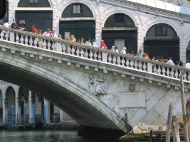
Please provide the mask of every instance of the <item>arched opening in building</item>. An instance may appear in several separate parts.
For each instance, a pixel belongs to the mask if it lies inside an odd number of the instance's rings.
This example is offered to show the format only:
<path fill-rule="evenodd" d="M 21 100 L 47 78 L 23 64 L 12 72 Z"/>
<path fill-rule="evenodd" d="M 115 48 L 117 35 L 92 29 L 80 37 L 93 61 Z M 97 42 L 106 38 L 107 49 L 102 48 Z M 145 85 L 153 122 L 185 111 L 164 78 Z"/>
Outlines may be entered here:
<path fill-rule="evenodd" d="M 8 0 L 6 0 L 6 12 L 5 16 L 1 19 L 0 20 L 0 25 L 3 25 L 9 18 L 8 19 L 9 15 L 9 11 L 8 13 L 9 9 L 9 4 Z"/>
<path fill-rule="evenodd" d="M 168 24 L 160 23 L 161 24 L 156 24 L 151 27 L 148 31 L 145 38 L 144 39 L 144 53 L 147 53 L 151 59 L 154 55 L 156 57 L 161 56 L 165 59 L 167 59 L 170 57 L 172 57 L 174 62 L 179 61 L 179 38 L 176 33 L 174 29 L 169 25 Z"/>
<path fill-rule="evenodd" d="M 8 113 L 7 111 L 8 115 L 8 118 L 5 118 L 7 123 L 10 123 L 12 121 L 12 117 L 11 116 L 14 108 L 14 113 L 15 111 L 15 91 L 14 90 L 11 86 L 7 88 L 6 93 L 7 94 L 5 94 L 7 99 L 7 103 L 8 109 L 7 108 Z"/>
<path fill-rule="evenodd" d="M 95 38 L 95 20 L 93 16 L 92 12 L 89 7 L 84 4 L 80 3 L 72 3 L 65 8 L 62 14 L 62 16 L 59 23 L 59 33 L 62 35 L 63 39 L 69 40 L 70 35 L 74 35 L 76 39 L 77 40 L 82 37 L 83 37 L 86 42 L 87 37 L 88 38 L 93 39 Z M 72 19 L 72 20 L 70 19 L 71 17 Z M 82 19 L 84 20 L 81 20 Z"/>
<path fill-rule="evenodd" d="M 190 63 L 190 42 L 189 40 L 186 52 L 186 61 L 189 61 Z"/>
<path fill-rule="evenodd" d="M 132 19 L 129 16 L 122 13 L 117 13 L 110 16 L 109 16 L 105 23 L 102 33 L 102 38 L 105 42 L 107 46 L 108 49 L 111 49 L 112 45 L 118 46 L 117 47 L 120 52 L 123 48 L 123 47 L 127 47 L 127 53 L 132 54 L 136 54 L 137 50 L 137 28 L 134 23 Z"/>
<path fill-rule="evenodd" d="M 50 4 L 48 0 L 20 0 L 18 4 L 18 8 L 15 12 L 15 20 L 16 20 L 18 25 L 21 24 L 25 24 L 25 30 L 27 30 L 28 31 L 32 25 L 34 25 L 38 28 L 36 29 L 41 29 L 43 33 L 47 28 L 48 28 L 52 29 L 53 13 L 51 9 L 49 8 L 51 8 Z M 43 10 L 37 8 L 43 8 L 41 7 L 45 8 Z M 35 10 L 30 8 L 34 8 L 35 6 Z"/>

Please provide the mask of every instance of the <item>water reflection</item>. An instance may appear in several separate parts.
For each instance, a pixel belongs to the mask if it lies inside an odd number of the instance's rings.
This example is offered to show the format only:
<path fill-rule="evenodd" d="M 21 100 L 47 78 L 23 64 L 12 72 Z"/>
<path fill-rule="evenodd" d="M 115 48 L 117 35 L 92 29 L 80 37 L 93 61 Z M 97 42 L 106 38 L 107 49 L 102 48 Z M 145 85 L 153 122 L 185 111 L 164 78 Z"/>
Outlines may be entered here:
<path fill-rule="evenodd" d="M 94 142 L 92 141 L 83 139 L 82 137 L 79 137 L 77 132 L 75 131 L 1 131 L 0 134 L 0 142 L 34 142 Z"/>

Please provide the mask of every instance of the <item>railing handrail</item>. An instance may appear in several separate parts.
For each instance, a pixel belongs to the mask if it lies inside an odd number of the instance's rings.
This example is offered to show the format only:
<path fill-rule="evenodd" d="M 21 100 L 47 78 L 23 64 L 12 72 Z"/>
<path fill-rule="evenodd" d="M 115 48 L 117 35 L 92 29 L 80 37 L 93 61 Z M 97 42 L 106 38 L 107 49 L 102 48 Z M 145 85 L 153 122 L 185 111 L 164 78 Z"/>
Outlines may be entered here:
<path fill-rule="evenodd" d="M 107 55 L 113 56 L 116 60 L 116 58 L 121 58 L 126 59 L 131 62 L 132 61 L 137 61 L 140 63 L 145 64 L 143 63 L 151 64 L 156 66 L 160 66 L 162 68 L 161 71 L 164 68 L 171 68 L 173 72 L 173 70 L 180 71 L 180 73 L 183 73 L 188 72 L 190 75 L 190 69 L 184 68 L 186 67 L 182 67 L 175 65 L 170 65 L 162 62 L 151 60 L 153 59 L 147 59 L 140 57 L 132 55 L 127 54 L 123 54 L 118 52 L 113 51 L 96 47 L 89 46 L 75 42 L 72 42 L 68 40 L 61 39 L 49 37 L 43 35 L 37 34 L 30 32 L 24 31 L 17 29 L 7 28 L 3 26 L 0 26 L 1 33 L 2 31 L 9 31 L 9 33 L 12 33 L 24 36 L 24 37 L 29 36 L 27 37 L 31 37 L 35 39 L 41 39 L 45 41 L 50 41 L 56 43 L 60 43 L 62 44 L 71 46 L 76 47 L 80 49 L 82 49 L 86 51 L 88 50 L 93 51 L 92 55 L 95 52 L 100 53 L 104 53 L 106 57 L 107 58 L 103 61 L 105 62 L 106 60 L 106 63 L 108 59 Z M 147 67 L 140 67 L 143 71 L 147 71 L 146 69 L 148 68 L 148 65 L 146 65 Z M 114 65 L 122 66 L 124 66 L 119 63 Z M 3 35 L 2 32 L 0 35 L 2 36 Z M 132 66 L 135 66 L 135 62 L 134 64 Z M 26 45 L 29 46 L 33 46 L 31 45 Z M 138 70 L 138 67 L 135 68 Z M 112 61 L 108 62 L 111 63 L 111 62 Z M 13 40 L 12 42 L 14 42 Z M 132 65 L 128 65 L 130 66 Z M 131 67 L 133 68 L 135 67 Z M 168 71 L 167 69 L 166 71 Z M 160 74 L 162 74 L 161 72 Z M 175 74 L 174 72 L 173 74 Z"/>

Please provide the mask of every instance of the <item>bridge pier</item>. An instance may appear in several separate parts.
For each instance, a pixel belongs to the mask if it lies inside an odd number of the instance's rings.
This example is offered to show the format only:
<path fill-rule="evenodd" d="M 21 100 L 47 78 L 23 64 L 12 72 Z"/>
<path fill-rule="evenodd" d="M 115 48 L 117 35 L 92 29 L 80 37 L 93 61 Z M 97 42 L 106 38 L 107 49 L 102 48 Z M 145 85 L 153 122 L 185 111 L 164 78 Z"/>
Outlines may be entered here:
<path fill-rule="evenodd" d="M 111 142 L 115 142 L 119 140 L 119 138 L 125 134 L 124 132 L 120 130 L 106 129 L 102 129 L 94 128 L 90 127 L 82 126 L 80 130 L 78 131 L 78 135 L 88 139 L 97 140 L 95 141 L 103 142 L 107 141 Z"/>

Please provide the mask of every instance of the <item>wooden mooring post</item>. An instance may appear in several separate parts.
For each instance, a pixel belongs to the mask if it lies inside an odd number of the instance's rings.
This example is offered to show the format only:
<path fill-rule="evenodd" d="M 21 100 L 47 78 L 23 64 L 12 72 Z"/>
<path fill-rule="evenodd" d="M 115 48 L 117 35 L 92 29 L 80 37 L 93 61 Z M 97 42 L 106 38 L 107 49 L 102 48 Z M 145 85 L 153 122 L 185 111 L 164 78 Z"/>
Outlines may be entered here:
<path fill-rule="evenodd" d="M 172 122 L 173 110 L 173 103 L 170 103 L 169 108 L 168 114 L 167 125 L 166 138 L 166 142 L 170 142 L 170 135 L 172 126 Z"/>
<path fill-rule="evenodd" d="M 190 136 L 190 128 L 189 123 L 188 123 L 190 119 L 190 98 L 188 98 L 186 105 L 186 113 L 187 117 L 188 129 L 188 136 Z M 189 142 L 190 142 L 190 137 L 189 138 Z"/>
<path fill-rule="evenodd" d="M 182 108 L 183 120 L 184 124 L 184 128 L 185 142 L 189 142 L 188 129 L 188 122 L 187 117 L 186 113 L 187 115 L 186 110 L 186 101 L 184 92 L 184 88 L 183 75 L 180 75 L 181 87 L 181 98 Z"/>
<path fill-rule="evenodd" d="M 180 142 L 180 138 L 179 127 L 179 123 L 176 116 L 174 115 L 172 118 L 172 124 L 173 138 L 173 142 Z"/>

